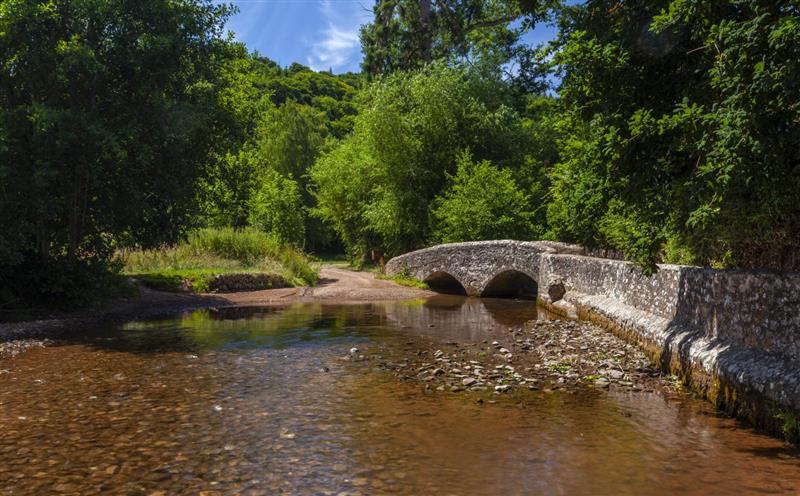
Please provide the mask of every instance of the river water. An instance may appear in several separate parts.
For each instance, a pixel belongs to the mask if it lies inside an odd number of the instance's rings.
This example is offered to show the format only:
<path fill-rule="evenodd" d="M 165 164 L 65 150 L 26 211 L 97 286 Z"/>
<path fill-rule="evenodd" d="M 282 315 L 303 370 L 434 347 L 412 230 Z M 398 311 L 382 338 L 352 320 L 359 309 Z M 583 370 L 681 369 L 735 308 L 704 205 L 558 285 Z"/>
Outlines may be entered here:
<path fill-rule="evenodd" d="M 34 350 L 0 363 L 0 494 L 461 494 L 788 494 L 800 492 L 800 459 L 796 450 L 717 414 L 707 404 L 684 395 L 667 395 L 658 392 L 590 391 L 583 393 L 524 391 L 524 400 L 477 403 L 473 393 L 428 392 L 417 382 L 403 382 L 380 370 L 342 359 L 352 347 L 382 349 L 391 354 L 419 339 L 475 341 L 491 339 L 497 329 L 537 317 L 531 302 L 442 298 L 436 300 L 348 305 L 308 303 L 274 308 L 193 311 L 165 319 L 134 322 L 111 329 L 82 330 L 60 345 Z"/>

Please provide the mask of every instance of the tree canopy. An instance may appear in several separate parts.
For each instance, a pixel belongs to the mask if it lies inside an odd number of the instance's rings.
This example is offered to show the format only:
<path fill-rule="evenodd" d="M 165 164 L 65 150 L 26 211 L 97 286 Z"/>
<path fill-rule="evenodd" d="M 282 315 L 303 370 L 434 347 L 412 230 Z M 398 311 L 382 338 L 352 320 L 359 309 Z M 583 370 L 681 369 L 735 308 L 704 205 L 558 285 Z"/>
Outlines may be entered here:
<path fill-rule="evenodd" d="M 0 6 L 0 215 L 5 221 L 0 237 L 0 286 L 22 293 L 41 285 L 31 280 L 59 272 L 52 268 L 63 258 L 68 265 L 80 259 L 102 259 L 118 241 L 135 239 L 138 244 L 151 245 L 175 239 L 194 214 L 195 182 L 205 171 L 222 111 L 218 101 L 221 67 L 230 52 L 221 32 L 230 10 L 209 1 L 100 2 L 88 0 L 3 0 Z"/>
<path fill-rule="evenodd" d="M 153 247 L 176 242 L 192 229 L 207 227 L 255 228 L 279 240 L 316 252 L 345 250 L 357 261 L 374 249 L 391 255 L 439 242 L 505 237 L 554 239 L 618 251 L 650 272 L 661 262 L 800 270 L 800 1 L 719 0 L 575 1 L 521 0 L 376 0 L 372 20 L 361 28 L 364 73 L 334 75 L 295 63 L 285 68 L 224 34 L 231 7 L 209 0 L 0 0 L 0 213 L 5 223 L 0 236 L 0 304 L 29 299 L 67 299 L 113 275 L 113 252 L 129 247 Z M 532 46 L 525 34 L 547 22 L 558 30 L 553 41 Z"/>
<path fill-rule="evenodd" d="M 561 147 L 562 159 L 553 172 L 553 188 L 548 217 L 555 237 L 587 244 L 612 246 L 651 270 L 658 260 L 723 266 L 800 268 L 800 212 L 797 200 L 800 160 L 800 73 L 800 22 L 797 2 L 724 1 L 697 2 L 663 0 L 630 4 L 611 1 L 593 1 L 562 9 L 559 38 L 552 44 L 553 64 L 563 77 L 559 90 L 565 139 Z"/>

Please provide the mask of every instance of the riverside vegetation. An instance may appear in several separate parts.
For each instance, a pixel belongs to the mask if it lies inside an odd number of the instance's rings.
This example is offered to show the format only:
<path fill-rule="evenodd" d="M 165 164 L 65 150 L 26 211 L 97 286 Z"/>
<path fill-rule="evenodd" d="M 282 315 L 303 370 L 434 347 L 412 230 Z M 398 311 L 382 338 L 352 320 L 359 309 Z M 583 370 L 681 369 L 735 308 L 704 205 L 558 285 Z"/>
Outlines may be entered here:
<path fill-rule="evenodd" d="M 498 238 L 561 240 L 619 252 L 649 272 L 660 262 L 790 270 L 800 269 L 800 173 L 800 1 L 678 0 L 560 2 L 556 0 L 377 0 L 373 20 L 362 27 L 363 72 L 337 75 L 294 64 L 284 68 L 224 34 L 233 6 L 205 0 L 139 2 L 74 0 L 0 0 L 0 219 L 0 304 L 3 309 L 86 303 L 117 288 L 120 272 L 173 285 L 179 280 L 206 289 L 209 275 L 229 271 L 268 271 L 290 284 L 309 284 L 316 276 L 300 252 L 345 253 L 357 264 L 378 250 L 387 257 L 433 243 Z M 264 248 L 254 257 L 197 247 L 202 238 L 254 240 Z M 525 33 L 547 23 L 558 30 L 551 42 L 532 46 Z"/>
<path fill-rule="evenodd" d="M 186 241 L 175 246 L 157 249 L 123 252 L 118 255 L 123 265 L 123 272 L 155 288 L 171 290 L 189 289 L 200 292 L 211 290 L 216 278 L 221 275 L 266 273 L 275 277 L 262 280 L 261 289 L 286 285 L 313 285 L 318 277 L 318 268 L 304 253 L 280 242 L 277 238 L 256 230 L 237 230 L 229 229 L 204 229 L 191 233 Z"/>

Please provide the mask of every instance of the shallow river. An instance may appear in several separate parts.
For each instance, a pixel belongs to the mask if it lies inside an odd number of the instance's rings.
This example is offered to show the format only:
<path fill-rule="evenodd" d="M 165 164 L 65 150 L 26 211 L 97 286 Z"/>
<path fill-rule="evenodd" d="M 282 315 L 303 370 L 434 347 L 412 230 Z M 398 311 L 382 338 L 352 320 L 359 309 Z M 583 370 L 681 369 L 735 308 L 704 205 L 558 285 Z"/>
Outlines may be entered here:
<path fill-rule="evenodd" d="M 351 305 L 297 304 L 289 307 L 190 312 L 173 318 L 131 323 L 117 328 L 80 332 L 81 337 L 57 346 L 34 350 L 0 363 L 0 494 L 198 494 L 458 494 L 783 494 L 800 492 L 800 458 L 795 450 L 717 414 L 704 402 L 663 393 L 590 391 L 574 394 L 525 390 L 525 400 L 477 404 L 472 393 L 432 392 L 365 365 L 342 360 L 351 347 L 378 347 L 392 354 L 418 339 L 476 341 L 491 339 L 496 329 L 537 317 L 531 302 L 442 298 L 427 302 L 419 301 Z"/>

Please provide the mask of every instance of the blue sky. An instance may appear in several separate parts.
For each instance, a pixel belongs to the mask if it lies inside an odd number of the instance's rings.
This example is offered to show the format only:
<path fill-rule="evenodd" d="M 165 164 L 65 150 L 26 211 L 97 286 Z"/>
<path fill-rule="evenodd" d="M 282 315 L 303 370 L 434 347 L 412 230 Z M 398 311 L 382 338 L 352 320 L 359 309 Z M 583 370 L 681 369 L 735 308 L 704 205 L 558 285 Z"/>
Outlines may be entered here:
<path fill-rule="evenodd" d="M 235 33 L 236 39 L 245 43 L 250 50 L 255 50 L 284 66 L 296 61 L 317 70 L 332 70 L 336 73 L 358 71 L 362 56 L 358 37 L 359 26 L 371 20 L 371 10 L 374 0 L 232 0 L 240 11 L 228 21 L 227 28 Z M 550 39 L 554 32 L 552 27 L 542 26 L 526 36 L 526 41 L 536 43 Z"/>

